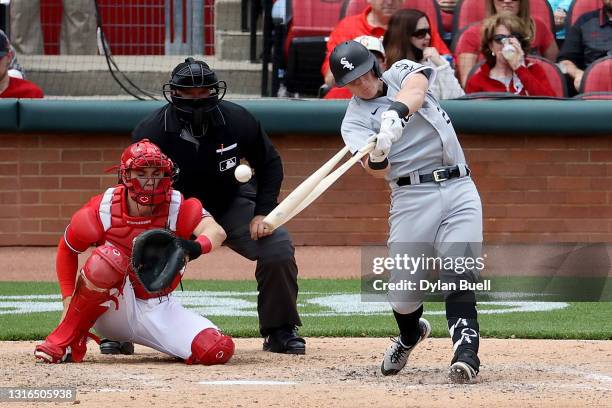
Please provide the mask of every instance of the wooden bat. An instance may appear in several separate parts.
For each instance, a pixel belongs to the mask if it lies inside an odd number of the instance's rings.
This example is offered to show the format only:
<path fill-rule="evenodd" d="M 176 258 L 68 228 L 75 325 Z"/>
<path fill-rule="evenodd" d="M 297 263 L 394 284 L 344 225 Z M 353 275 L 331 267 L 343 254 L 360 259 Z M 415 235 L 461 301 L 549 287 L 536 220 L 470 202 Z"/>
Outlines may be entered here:
<path fill-rule="evenodd" d="M 353 156 L 334 171 L 321 179 L 313 186 L 308 186 L 309 190 L 300 188 L 312 177 L 324 168 L 323 167 L 309 177 L 306 181 L 301 184 L 263 220 L 272 231 L 287 222 L 293 218 L 325 192 L 332 184 L 352 167 L 356 162 L 360 161 L 362 157 L 371 152 L 375 146 L 375 141 L 363 147 Z M 283 208 L 284 212 L 274 218 L 275 224 L 273 225 L 268 222 L 268 218 L 280 207 L 285 204 L 290 195 L 299 191 L 298 189 L 302 189 L 293 197 L 301 198 L 301 201 L 294 200 Z M 335 157 L 323 166 L 327 169 L 328 165 Z M 333 166 L 326 171 L 327 175 Z"/>
<path fill-rule="evenodd" d="M 298 205 L 304 200 L 317 184 L 321 182 L 342 159 L 350 151 L 347 145 L 299 185 L 275 208 L 265 217 L 264 222 L 269 230 L 273 230 L 284 223 Z"/>

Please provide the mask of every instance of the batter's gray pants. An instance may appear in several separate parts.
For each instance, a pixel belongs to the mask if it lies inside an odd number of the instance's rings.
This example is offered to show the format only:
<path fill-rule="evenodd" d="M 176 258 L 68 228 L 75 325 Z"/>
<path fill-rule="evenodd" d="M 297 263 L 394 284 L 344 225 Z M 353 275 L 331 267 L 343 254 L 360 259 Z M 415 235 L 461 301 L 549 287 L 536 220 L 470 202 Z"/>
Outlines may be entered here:
<path fill-rule="evenodd" d="M 470 176 L 437 183 L 426 183 L 393 188 L 391 195 L 389 251 L 389 257 L 408 255 L 412 257 L 450 259 L 456 260 L 462 257 L 480 257 L 482 252 L 482 208 L 479 194 Z M 401 314 L 410 314 L 420 307 L 427 292 L 422 290 L 390 290 L 387 295 L 393 310 Z M 403 268 L 396 268 L 390 272 L 390 282 L 413 281 L 418 289 L 422 280 L 426 280 L 432 269 L 423 267 L 410 270 Z M 455 269 L 438 269 L 440 281 L 447 283 L 454 282 L 459 288 L 459 280 L 465 280 L 471 282 L 477 281 L 478 277 L 477 271 L 473 268 L 460 274 Z M 454 292 L 442 290 L 445 297 Z"/>

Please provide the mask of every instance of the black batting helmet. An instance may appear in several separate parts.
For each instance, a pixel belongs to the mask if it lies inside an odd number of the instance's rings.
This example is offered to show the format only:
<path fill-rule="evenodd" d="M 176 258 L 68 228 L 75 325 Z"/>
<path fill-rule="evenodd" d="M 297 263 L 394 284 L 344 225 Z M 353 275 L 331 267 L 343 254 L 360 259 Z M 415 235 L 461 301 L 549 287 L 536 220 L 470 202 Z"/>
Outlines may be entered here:
<path fill-rule="evenodd" d="M 202 109 L 206 111 L 212 110 L 225 95 L 227 87 L 225 81 L 219 81 L 216 74 L 205 62 L 190 57 L 175 67 L 172 72 L 170 81 L 163 85 L 163 91 L 164 97 L 178 109 L 183 112 L 190 113 L 197 109 Z M 191 88 L 206 88 L 210 90 L 209 96 L 202 98 L 190 98 L 178 95 L 176 91 Z"/>
<path fill-rule="evenodd" d="M 342 87 L 365 74 L 372 69 L 378 78 L 382 75 L 376 58 L 365 46 L 358 42 L 350 40 L 339 44 L 335 47 L 330 56 L 329 62 L 331 71 L 338 86 Z"/>

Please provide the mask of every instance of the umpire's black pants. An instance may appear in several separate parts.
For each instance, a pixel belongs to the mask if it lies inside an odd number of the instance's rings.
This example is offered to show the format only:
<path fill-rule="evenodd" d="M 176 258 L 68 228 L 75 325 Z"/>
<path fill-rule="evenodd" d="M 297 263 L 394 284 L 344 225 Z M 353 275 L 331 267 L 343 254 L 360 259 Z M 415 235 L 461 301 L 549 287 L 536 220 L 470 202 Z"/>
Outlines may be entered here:
<path fill-rule="evenodd" d="M 265 337 L 272 329 L 287 325 L 292 326 L 301 326 L 296 304 L 298 291 L 297 276 L 298 270 L 294 254 L 294 248 L 288 231 L 283 227 L 276 229 L 272 235 L 256 240 L 251 239 L 249 226 L 254 214 L 255 205 L 254 194 L 250 190 L 248 185 L 244 185 L 228 209 L 215 217 L 216 221 L 226 230 L 227 238 L 224 244 L 248 259 L 257 261 L 255 275 L 258 286 L 258 309 L 260 332 Z"/>

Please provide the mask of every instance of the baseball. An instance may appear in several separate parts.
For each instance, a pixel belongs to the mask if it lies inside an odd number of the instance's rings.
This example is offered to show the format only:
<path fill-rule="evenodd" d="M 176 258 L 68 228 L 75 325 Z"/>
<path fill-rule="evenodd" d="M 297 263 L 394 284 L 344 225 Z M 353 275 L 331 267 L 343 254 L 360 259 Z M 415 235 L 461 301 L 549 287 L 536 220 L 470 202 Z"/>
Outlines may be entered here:
<path fill-rule="evenodd" d="M 248 182 L 251 179 L 252 175 L 252 170 L 249 166 L 245 164 L 240 164 L 242 165 L 237 166 L 234 172 L 235 177 L 239 182 L 244 183 Z"/>

